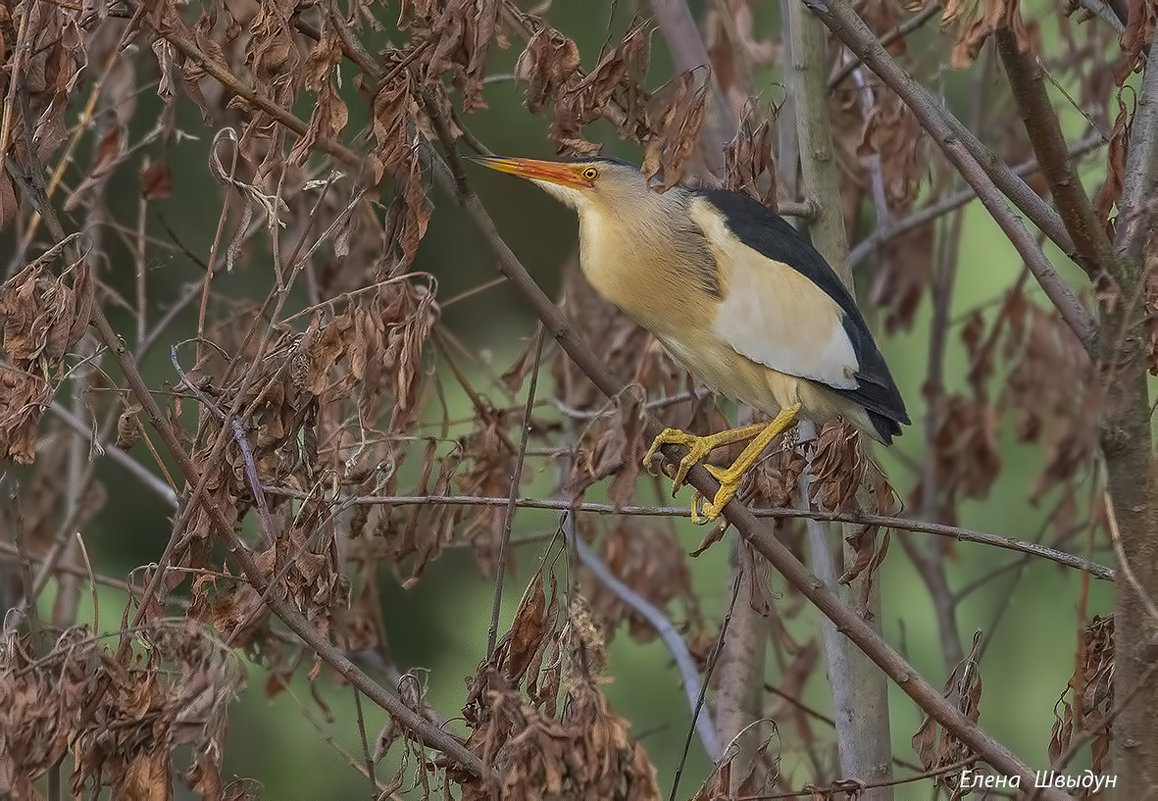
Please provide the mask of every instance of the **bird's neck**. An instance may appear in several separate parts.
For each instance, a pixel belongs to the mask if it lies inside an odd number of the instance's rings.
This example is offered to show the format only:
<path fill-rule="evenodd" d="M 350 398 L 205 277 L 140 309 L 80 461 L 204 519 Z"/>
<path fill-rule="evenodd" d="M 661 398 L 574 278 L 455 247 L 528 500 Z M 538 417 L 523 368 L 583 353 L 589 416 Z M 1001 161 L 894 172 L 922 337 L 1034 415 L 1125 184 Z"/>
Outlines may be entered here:
<path fill-rule="evenodd" d="M 580 256 L 583 272 L 594 288 L 606 299 L 619 307 L 639 323 L 661 337 L 678 335 L 680 328 L 715 310 L 702 303 L 703 296 L 718 294 L 716 265 L 699 227 L 686 225 L 686 215 L 676 205 L 682 198 L 673 195 L 664 202 L 642 204 L 626 217 L 595 208 L 580 210 Z"/>

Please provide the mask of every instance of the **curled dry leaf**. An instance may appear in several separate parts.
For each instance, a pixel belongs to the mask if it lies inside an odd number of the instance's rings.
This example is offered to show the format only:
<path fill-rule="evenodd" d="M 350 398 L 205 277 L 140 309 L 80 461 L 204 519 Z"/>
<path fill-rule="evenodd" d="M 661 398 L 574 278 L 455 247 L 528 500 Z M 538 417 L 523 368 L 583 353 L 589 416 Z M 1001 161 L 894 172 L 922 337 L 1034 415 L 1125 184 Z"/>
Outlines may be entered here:
<path fill-rule="evenodd" d="M 1095 616 L 1080 634 L 1074 672 L 1054 709 L 1055 719 L 1048 751 L 1051 764 L 1056 765 L 1069 750 L 1075 736 L 1090 736 L 1092 769 L 1097 772 L 1109 769 L 1108 760 L 1111 742 L 1111 725 L 1115 709 L 1113 690 L 1114 652 L 1114 619 Z"/>
<path fill-rule="evenodd" d="M 138 632 L 151 646 L 148 656 L 127 665 L 97 645 L 100 641 L 82 626 L 65 631 L 48 655 L 32 660 L 27 640 L 11 641 L 0 669 L 0 790 L 7 797 L 33 798 L 32 782 L 63 758 L 71 745 L 76 757 L 70 785 L 78 796 L 87 785 L 95 795 L 108 786 L 116 797 L 132 799 L 171 798 L 171 751 L 187 745 L 202 757 L 201 775 L 220 771 L 219 757 L 224 735 L 225 709 L 245 680 L 238 663 L 198 624 L 165 622 Z"/>
<path fill-rule="evenodd" d="M 465 109 L 470 110 L 486 107 L 482 94 L 486 59 L 490 44 L 497 39 L 500 45 L 506 45 L 497 26 L 501 0 L 447 0 L 443 2 L 403 2 L 399 20 L 401 28 L 413 31 L 415 39 L 424 42 L 418 65 L 424 84 L 435 85 L 443 74 L 449 72 L 458 88 L 463 92 Z"/>
<path fill-rule="evenodd" d="M 1104 223 L 1107 235 L 1112 239 L 1115 231 L 1115 221 L 1112 212 L 1121 195 L 1123 188 L 1133 110 L 1124 102 L 1123 93 L 1120 89 L 1116 98 L 1118 110 L 1109 139 L 1106 156 L 1106 177 L 1097 191 L 1093 200 L 1094 207 L 1099 219 Z"/>
<path fill-rule="evenodd" d="M 0 285 L 0 457 L 27 464 L 35 459 L 35 435 L 42 412 L 50 402 L 65 354 L 81 339 L 88 325 L 93 303 L 93 287 L 88 263 L 84 258 L 55 277 L 47 268 L 61 248 L 57 246 Z"/>
<path fill-rule="evenodd" d="M 1122 57 L 1114 72 L 1115 79 L 1119 86 L 1123 85 L 1130 74 L 1142 68 L 1148 48 L 1154 41 L 1155 31 L 1158 26 L 1158 12 L 1153 3 L 1146 0 L 1129 0 L 1125 3 L 1126 11 L 1126 23 L 1120 38 Z"/>
<path fill-rule="evenodd" d="M 515 413 L 506 414 L 492 409 L 480 415 L 478 428 L 462 442 L 463 452 L 470 465 L 468 470 L 457 479 L 464 494 L 482 497 L 507 497 L 510 493 L 516 452 L 506 431 L 517 425 L 522 416 Z M 477 505 L 469 509 L 466 527 L 462 535 L 474 548 L 477 562 L 484 575 L 491 575 L 495 569 L 504 533 L 506 510 L 503 506 Z"/>
<path fill-rule="evenodd" d="M 349 118 L 348 110 L 335 85 L 335 72 L 343 57 L 342 44 L 336 32 L 331 29 L 313 47 L 307 57 L 304 68 L 304 89 L 316 95 L 306 133 L 296 141 L 288 159 L 291 164 L 302 164 L 319 141 L 337 141 Z"/>
<path fill-rule="evenodd" d="M 658 191 L 665 191 L 676 185 L 683 177 L 683 167 L 695 151 L 704 117 L 710 73 L 705 67 L 682 73 L 657 91 L 652 99 L 650 117 L 659 121 L 652 126 L 658 132 L 647 140 L 642 168 L 643 173 Z"/>
<path fill-rule="evenodd" d="M 532 37 L 517 63 L 516 74 L 528 82 L 526 102 L 530 110 L 535 111 L 550 104 L 554 106 L 550 134 L 559 152 L 591 154 L 598 150 L 598 146 L 583 139 L 581 132 L 583 126 L 602 116 L 607 104 L 613 102 L 624 112 L 620 131 L 631 138 L 642 139 L 654 131 L 648 121 L 644 104 L 649 96 L 640 83 L 649 58 L 649 34 L 645 28 L 638 26 L 631 29 L 620 43 L 607 51 L 596 66 L 586 76 L 580 76 L 578 54 L 573 41 L 544 26 Z"/>
<path fill-rule="evenodd" d="M 772 145 L 771 121 L 767 119 L 756 121 L 756 104 L 749 100 L 744 106 L 736 136 L 725 148 L 725 188 L 744 193 L 773 209 L 777 210 L 777 167 Z M 778 114 L 779 108 L 773 108 L 773 120 Z"/>
<path fill-rule="evenodd" d="M 642 394 L 637 386 L 630 385 L 613 400 L 611 413 L 595 420 L 585 432 L 577 444 L 571 474 L 567 482 L 567 492 L 577 497 L 593 484 L 610 475 L 614 476 L 609 492 L 612 501 L 619 506 L 626 505 L 632 497 L 646 447 L 643 438 Z"/>
<path fill-rule="evenodd" d="M 976 724 L 980 715 L 979 704 L 982 691 L 982 685 L 978 660 L 983 639 L 982 632 L 975 633 L 970 654 L 954 668 L 945 685 L 943 695 L 966 718 Z M 932 771 L 961 762 L 972 755 L 968 747 L 946 729 L 940 726 L 931 718 L 926 716 L 912 739 L 912 745 L 926 771 Z M 937 781 L 948 789 L 953 799 L 958 799 L 968 794 L 969 790 L 958 787 L 961 775 L 960 770 L 938 776 Z"/>
<path fill-rule="evenodd" d="M 1019 50 L 1029 50 L 1033 44 L 1033 38 L 1022 17 L 1019 0 L 947 0 L 943 5 L 942 19 L 945 24 L 956 25 L 957 38 L 952 51 L 951 63 L 954 68 L 964 68 L 971 64 L 988 38 L 999 29 L 1008 28 L 1016 38 Z"/>

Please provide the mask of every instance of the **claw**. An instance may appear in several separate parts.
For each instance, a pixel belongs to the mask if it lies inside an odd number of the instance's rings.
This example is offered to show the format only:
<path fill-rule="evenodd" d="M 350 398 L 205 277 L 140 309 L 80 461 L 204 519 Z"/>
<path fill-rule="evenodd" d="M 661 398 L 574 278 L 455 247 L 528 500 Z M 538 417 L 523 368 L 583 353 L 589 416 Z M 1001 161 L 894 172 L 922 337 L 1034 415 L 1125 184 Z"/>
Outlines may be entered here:
<path fill-rule="evenodd" d="M 748 426 L 701 437 L 674 428 L 666 428 L 654 439 L 644 458 L 644 468 L 654 472 L 652 460 L 663 445 L 674 444 L 685 446 L 690 450 L 681 460 L 674 473 L 672 491 L 673 497 L 684 483 L 691 468 L 703 461 L 715 448 L 746 440 L 752 441 L 728 469 L 706 466 L 707 470 L 720 482 L 721 486 L 710 503 L 698 491 L 692 499 L 692 521 L 703 524 L 711 522 L 718 518 L 723 508 L 738 492 L 742 477 L 774 436 L 790 424 L 799 410 L 799 403 L 783 409 L 772 423 Z"/>
<path fill-rule="evenodd" d="M 682 458 L 673 475 L 672 493 L 673 497 L 683 485 L 690 469 L 707 457 L 717 445 L 717 441 L 711 436 L 702 438 L 674 428 L 665 428 L 654 440 L 644 458 L 644 467 L 652 470 L 652 460 L 663 445 L 670 444 L 682 445 L 689 449 L 689 453 Z"/>

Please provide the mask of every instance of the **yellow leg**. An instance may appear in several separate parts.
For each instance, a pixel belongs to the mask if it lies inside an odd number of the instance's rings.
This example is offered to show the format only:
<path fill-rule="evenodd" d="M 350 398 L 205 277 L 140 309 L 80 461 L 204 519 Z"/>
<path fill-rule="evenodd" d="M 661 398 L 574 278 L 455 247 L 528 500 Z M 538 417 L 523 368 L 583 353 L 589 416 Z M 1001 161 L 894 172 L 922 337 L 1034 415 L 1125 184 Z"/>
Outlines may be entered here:
<path fill-rule="evenodd" d="M 643 460 L 644 468 L 650 468 L 654 456 L 663 445 L 668 444 L 682 445 L 689 448 L 689 452 L 680 462 L 674 474 L 672 491 L 673 496 L 683 484 L 689 470 L 709 455 L 712 450 L 727 445 L 753 438 L 766 428 L 766 424 L 758 424 L 739 428 L 731 429 L 706 436 L 697 436 L 672 428 L 666 428 L 656 437 Z"/>
<path fill-rule="evenodd" d="M 800 409 L 799 403 L 783 409 L 772 422 L 767 424 L 752 440 L 731 466 L 724 470 L 708 465 L 707 470 L 722 484 L 712 501 L 702 505 L 702 518 L 697 510 L 698 502 L 703 499 L 699 492 L 693 500 L 692 517 L 696 523 L 707 523 L 717 519 L 723 508 L 734 496 L 739 489 L 742 476 L 756 461 L 772 439 L 791 424 Z"/>

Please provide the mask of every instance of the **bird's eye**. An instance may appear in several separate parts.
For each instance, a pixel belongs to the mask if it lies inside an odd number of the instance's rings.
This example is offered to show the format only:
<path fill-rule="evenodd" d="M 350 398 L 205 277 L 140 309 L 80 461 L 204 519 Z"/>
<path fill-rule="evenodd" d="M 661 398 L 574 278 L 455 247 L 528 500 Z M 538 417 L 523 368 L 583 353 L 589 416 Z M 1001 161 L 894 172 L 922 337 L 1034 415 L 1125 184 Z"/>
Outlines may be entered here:
<path fill-rule="evenodd" d="M 582 171 L 583 177 L 588 181 L 594 181 L 598 177 L 599 171 L 594 167 L 589 167 Z"/>

